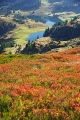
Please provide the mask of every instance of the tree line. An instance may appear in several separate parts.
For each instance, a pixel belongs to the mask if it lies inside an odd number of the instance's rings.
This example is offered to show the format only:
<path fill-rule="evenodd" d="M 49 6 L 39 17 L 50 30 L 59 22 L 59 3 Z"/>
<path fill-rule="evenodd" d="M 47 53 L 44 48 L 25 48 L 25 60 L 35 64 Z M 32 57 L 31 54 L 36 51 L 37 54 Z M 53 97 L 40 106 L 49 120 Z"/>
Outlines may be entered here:
<path fill-rule="evenodd" d="M 52 28 L 50 28 L 46 29 L 43 36 L 45 36 L 43 37 L 49 36 L 53 39 L 58 40 L 56 41 L 63 40 L 67 40 L 75 38 L 80 36 L 80 25 L 76 20 L 75 22 L 76 18 L 75 18 L 69 22 L 67 20 L 63 23 L 61 23 L 59 22 L 53 25 Z"/>
<path fill-rule="evenodd" d="M 2 42 L 1 42 L 0 47 L 0 53 L 2 53 L 3 52 L 5 48 L 9 47 L 13 47 L 14 45 L 14 40 L 13 42 L 11 38 L 9 39 L 12 41 L 6 42 L 4 42 L 4 39 L 3 40 L 3 42 L 2 39 L 3 38 L 4 38 L 5 38 L 8 32 L 12 30 L 16 27 L 16 25 L 11 23 L 12 22 L 7 22 L 2 19 L 0 19 L 0 39 Z"/>
<path fill-rule="evenodd" d="M 16 25 L 11 23 L 11 22 L 2 21 L 2 19 L 0 19 L 0 36 L 3 36 L 11 30 L 15 28 L 16 26 Z"/>
<path fill-rule="evenodd" d="M 15 44 L 14 41 L 8 41 L 10 42 L 5 42 L 0 44 L 0 53 L 2 53 L 3 52 L 5 48 L 12 47 L 14 47 Z"/>
<path fill-rule="evenodd" d="M 0 10 L 1 11 L 5 11 L 6 9 L 9 10 L 20 10 L 18 9 L 26 11 L 27 10 L 31 10 L 39 8 L 39 7 L 41 4 L 41 0 L 6 0 L 8 1 L 5 0 L 0 2 L 0 7 L 1 7 L 3 8 L 1 9 Z M 7 7 L 3 7 L 1 6 L 5 6 Z"/>

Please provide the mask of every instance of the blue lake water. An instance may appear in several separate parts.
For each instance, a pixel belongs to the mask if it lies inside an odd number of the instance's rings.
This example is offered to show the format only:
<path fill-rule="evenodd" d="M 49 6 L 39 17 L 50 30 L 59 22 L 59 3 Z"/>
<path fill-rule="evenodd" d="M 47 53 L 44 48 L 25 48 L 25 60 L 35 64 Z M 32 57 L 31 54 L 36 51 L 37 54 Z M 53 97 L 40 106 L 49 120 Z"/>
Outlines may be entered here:
<path fill-rule="evenodd" d="M 51 26 L 55 24 L 55 22 L 53 22 L 49 20 L 48 21 L 47 20 L 45 24 L 50 25 Z"/>
<path fill-rule="evenodd" d="M 42 38 L 44 33 L 44 31 L 40 31 L 42 32 L 38 32 L 28 35 L 30 36 L 26 39 L 28 40 L 32 41 L 31 42 L 37 39 L 38 38 Z"/>
<path fill-rule="evenodd" d="M 38 38 L 42 38 L 44 33 L 44 31 L 40 31 L 42 32 L 37 32 L 29 35 L 29 38 L 28 36 L 27 41 L 30 40 L 31 42 L 37 39 Z M 45 24 L 49 25 L 50 26 L 54 25 L 56 23 L 54 22 L 53 22 L 49 20 L 48 21 L 47 20 Z"/>

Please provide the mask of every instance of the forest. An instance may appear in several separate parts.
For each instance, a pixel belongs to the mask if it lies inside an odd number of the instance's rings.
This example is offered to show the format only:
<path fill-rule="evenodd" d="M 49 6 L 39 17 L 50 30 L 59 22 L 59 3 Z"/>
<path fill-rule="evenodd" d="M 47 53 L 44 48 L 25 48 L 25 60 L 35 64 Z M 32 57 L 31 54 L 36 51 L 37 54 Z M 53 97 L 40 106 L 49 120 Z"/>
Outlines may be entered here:
<path fill-rule="evenodd" d="M 60 0 L 48 0 L 48 2 L 58 2 L 62 0 Z M 70 0 L 73 2 L 80 2 L 80 0 Z M 66 0 L 64 0 L 64 1 L 65 1 Z"/>
<path fill-rule="evenodd" d="M 0 8 L 1 6 L 2 7 L 2 8 L 1 10 L 5 11 L 5 9 L 10 10 L 20 10 L 18 9 L 23 10 L 25 10 L 23 11 L 28 10 L 37 9 L 41 4 L 41 0 L 17 0 L 11 1 L 13 0 L 7 0 L 7 3 L 6 0 L 2 1 L 1 0 Z M 4 7 L 3 7 L 2 6 L 6 6 Z"/>
<path fill-rule="evenodd" d="M 8 42 L 4 42 L 0 44 L 0 53 L 4 52 L 4 49 L 10 47 L 14 47 L 15 43 L 14 41 L 10 41 Z"/>
<path fill-rule="evenodd" d="M 4 48 L 11 47 L 15 46 L 14 45 L 14 40 L 13 42 L 11 37 L 9 41 L 7 41 L 4 39 L 7 37 L 7 33 L 14 29 L 16 26 L 16 24 L 12 24 L 11 22 L 7 22 L 2 19 L 0 19 L 0 52 L 1 54 L 4 50 Z"/>
<path fill-rule="evenodd" d="M 43 36 L 45 36 L 43 37 L 49 36 L 54 39 L 59 41 L 60 40 L 69 40 L 80 36 L 80 31 L 79 33 L 80 29 L 80 24 L 78 22 L 74 22 L 76 18 L 76 16 L 74 19 L 69 22 L 66 20 L 65 22 L 61 23 L 59 22 L 53 25 L 52 28 L 49 29 L 49 28 L 45 30 L 45 32 Z"/>
<path fill-rule="evenodd" d="M 69 11 L 67 12 L 72 11 L 73 11 L 77 13 L 79 13 L 80 11 L 80 0 L 48 0 L 48 2 L 52 3 L 56 3 L 55 4 L 56 7 L 53 7 L 52 13 L 53 11 L 53 13 L 56 12 L 60 12 Z"/>
<path fill-rule="evenodd" d="M 0 19 L 0 36 L 3 36 L 4 35 L 16 27 L 16 25 L 11 23 L 12 22 L 7 22 L 2 19 Z"/>

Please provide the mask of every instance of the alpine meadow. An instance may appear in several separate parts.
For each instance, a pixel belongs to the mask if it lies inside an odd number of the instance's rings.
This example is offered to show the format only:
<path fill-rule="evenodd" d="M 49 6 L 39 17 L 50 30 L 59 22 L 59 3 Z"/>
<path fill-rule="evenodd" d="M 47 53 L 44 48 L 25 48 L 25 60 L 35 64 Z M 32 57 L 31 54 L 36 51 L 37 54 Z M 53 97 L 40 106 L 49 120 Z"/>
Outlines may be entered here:
<path fill-rule="evenodd" d="M 80 120 L 80 0 L 6 0 L 0 0 L 0 120 Z"/>

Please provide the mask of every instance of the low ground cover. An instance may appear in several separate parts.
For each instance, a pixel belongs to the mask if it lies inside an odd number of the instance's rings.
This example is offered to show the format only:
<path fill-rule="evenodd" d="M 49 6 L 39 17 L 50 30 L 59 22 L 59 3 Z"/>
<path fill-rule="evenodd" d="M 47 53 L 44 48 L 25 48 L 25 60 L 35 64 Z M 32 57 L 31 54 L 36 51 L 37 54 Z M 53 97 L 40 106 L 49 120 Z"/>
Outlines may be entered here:
<path fill-rule="evenodd" d="M 0 119 L 9 120 L 60 120 L 80 120 L 80 49 L 79 47 L 74 49 L 73 49 L 62 52 L 54 53 L 52 52 L 40 55 L 41 54 L 31 55 L 0 55 Z"/>

